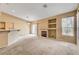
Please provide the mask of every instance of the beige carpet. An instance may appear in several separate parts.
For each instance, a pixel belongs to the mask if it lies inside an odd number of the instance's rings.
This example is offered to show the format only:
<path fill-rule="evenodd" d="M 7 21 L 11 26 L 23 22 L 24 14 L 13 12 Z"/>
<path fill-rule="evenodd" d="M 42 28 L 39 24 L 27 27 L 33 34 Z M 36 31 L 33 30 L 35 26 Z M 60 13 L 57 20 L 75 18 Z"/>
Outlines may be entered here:
<path fill-rule="evenodd" d="M 12 44 L 12 45 L 5 48 L 1 48 L 0 50 L 0 54 L 3 55 L 70 55 L 79 54 L 78 49 L 78 47 L 76 45 L 69 43 L 57 41 L 48 39 L 49 38 L 32 37 L 28 38 L 27 38 L 20 40 L 22 41 L 17 42 L 14 44 Z"/>

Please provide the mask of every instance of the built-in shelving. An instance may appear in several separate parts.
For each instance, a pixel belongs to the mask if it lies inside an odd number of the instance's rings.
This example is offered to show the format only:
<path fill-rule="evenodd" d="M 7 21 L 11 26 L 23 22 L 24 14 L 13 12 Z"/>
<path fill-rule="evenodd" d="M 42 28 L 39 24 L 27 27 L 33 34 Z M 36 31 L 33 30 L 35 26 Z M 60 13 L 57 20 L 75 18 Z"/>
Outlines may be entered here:
<path fill-rule="evenodd" d="M 51 24 L 57 24 L 55 23 L 48 23 Z"/>
<path fill-rule="evenodd" d="M 48 37 L 51 38 L 56 38 L 56 19 L 52 19 L 48 20 Z"/>
<path fill-rule="evenodd" d="M 48 37 L 51 38 L 56 38 L 56 30 L 49 29 L 48 32 Z"/>
<path fill-rule="evenodd" d="M 9 31 L 7 32 L 14 31 L 21 31 L 18 29 L 14 29 L 14 23 L 6 22 L 0 22 L 0 32 L 2 32 Z"/>
<path fill-rule="evenodd" d="M 0 29 L 5 29 L 5 22 L 0 22 Z"/>
<path fill-rule="evenodd" d="M 52 30 L 56 30 L 56 28 L 48 28 L 48 30 L 51 29 Z"/>
<path fill-rule="evenodd" d="M 14 23 L 8 22 L 0 22 L 0 29 L 14 29 Z"/>

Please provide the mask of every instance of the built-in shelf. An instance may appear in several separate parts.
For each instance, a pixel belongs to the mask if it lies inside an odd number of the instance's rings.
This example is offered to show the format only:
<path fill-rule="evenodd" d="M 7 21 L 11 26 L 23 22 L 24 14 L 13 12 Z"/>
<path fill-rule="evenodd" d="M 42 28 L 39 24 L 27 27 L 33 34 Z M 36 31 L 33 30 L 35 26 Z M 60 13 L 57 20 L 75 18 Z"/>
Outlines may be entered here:
<path fill-rule="evenodd" d="M 57 24 L 55 23 L 48 23 L 51 24 Z"/>
<path fill-rule="evenodd" d="M 15 31 L 21 31 L 18 29 L 14 29 L 14 23 L 8 22 L 0 22 L 0 32 L 3 32 L 8 31 L 6 32 Z"/>
<path fill-rule="evenodd" d="M 18 29 L 11 29 L 8 31 L 21 31 Z"/>
<path fill-rule="evenodd" d="M 16 31 L 21 31 L 18 29 L 9 29 L 11 30 L 7 29 L 9 30 L 1 29 L 0 28 L 0 32 L 5 32 Z"/>
<path fill-rule="evenodd" d="M 48 24 L 48 28 L 56 28 L 56 24 Z"/>
<path fill-rule="evenodd" d="M 56 30 L 56 28 L 48 28 L 49 31 L 49 29 Z"/>
<path fill-rule="evenodd" d="M 52 19 L 48 20 L 48 37 L 51 38 L 56 38 L 56 19 Z"/>
<path fill-rule="evenodd" d="M 9 30 L 0 29 L 0 32 L 9 32 Z"/>
<path fill-rule="evenodd" d="M 48 23 L 56 23 L 56 19 L 50 19 L 49 21 L 48 19 Z"/>

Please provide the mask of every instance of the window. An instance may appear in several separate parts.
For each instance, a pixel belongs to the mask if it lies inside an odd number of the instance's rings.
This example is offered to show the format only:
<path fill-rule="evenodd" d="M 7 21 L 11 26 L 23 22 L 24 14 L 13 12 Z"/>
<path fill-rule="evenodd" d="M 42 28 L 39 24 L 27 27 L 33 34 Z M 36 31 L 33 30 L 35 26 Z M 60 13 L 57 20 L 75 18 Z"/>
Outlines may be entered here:
<path fill-rule="evenodd" d="M 74 17 L 65 17 L 67 18 L 62 18 L 62 35 L 70 36 L 74 36 Z"/>

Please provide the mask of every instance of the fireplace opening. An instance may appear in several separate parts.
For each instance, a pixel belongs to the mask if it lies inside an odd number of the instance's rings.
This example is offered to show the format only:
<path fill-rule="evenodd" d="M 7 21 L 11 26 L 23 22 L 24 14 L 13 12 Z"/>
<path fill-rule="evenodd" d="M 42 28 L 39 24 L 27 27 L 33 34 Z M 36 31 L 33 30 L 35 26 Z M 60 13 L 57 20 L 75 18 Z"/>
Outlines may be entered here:
<path fill-rule="evenodd" d="M 41 36 L 43 37 L 47 37 L 47 31 L 41 31 Z"/>

